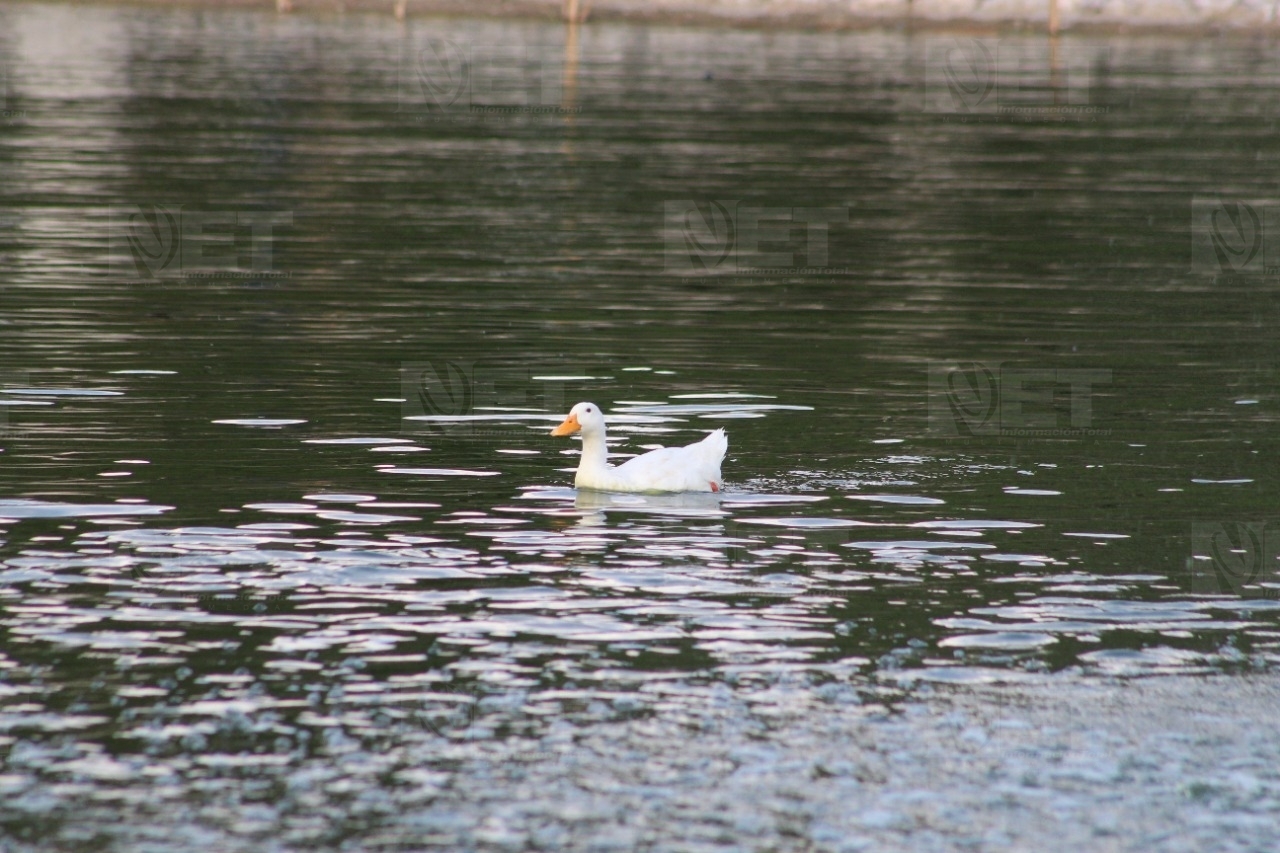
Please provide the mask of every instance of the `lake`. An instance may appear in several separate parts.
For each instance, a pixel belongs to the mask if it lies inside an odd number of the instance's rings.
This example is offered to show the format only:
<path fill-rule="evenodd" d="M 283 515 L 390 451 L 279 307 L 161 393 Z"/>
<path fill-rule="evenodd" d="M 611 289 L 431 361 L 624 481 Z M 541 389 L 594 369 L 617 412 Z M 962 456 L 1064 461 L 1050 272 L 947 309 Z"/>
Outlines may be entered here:
<path fill-rule="evenodd" d="M 1280 244 L 1276 178 L 1280 66 L 1269 44 L 1251 40 L 743 31 L 380 16 L 15 4 L 0 9 L 0 193 L 0 750 L 0 825 L 15 849 L 867 849 L 748 802 L 700 806 L 693 794 L 727 777 L 690 757 L 713 740 L 802 800 L 831 795 L 833 781 L 874 778 L 843 765 L 794 775 L 776 754 L 790 718 L 895 720 L 903 707 L 936 707 L 940 691 L 1037 689 L 1062 698 L 1159 677 L 1265 678 L 1280 658 L 1276 449 Z M 547 434 L 580 399 L 604 407 L 618 458 L 728 430 L 724 492 L 714 495 L 605 495 L 572 489 L 578 442 Z M 621 799 L 612 773 L 639 766 L 654 745 L 651 788 Z M 905 843 L 913 823 L 866 824 L 867 845 Z M 566 779 L 543 812 L 509 810 Z M 627 824 L 650 807 L 671 817 L 661 830 Z M 662 785 L 686 784 L 693 803 L 663 805 Z M 787 755 L 823 753 L 818 737 Z"/>

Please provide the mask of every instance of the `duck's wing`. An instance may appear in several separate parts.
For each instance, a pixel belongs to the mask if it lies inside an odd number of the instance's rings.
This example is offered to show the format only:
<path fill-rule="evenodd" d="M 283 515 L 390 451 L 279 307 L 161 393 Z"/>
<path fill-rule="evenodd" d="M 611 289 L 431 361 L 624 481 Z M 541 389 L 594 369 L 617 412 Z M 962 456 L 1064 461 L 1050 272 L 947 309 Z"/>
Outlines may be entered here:
<path fill-rule="evenodd" d="M 713 432 L 701 441 L 684 447 L 658 449 L 629 460 L 616 468 L 613 473 L 633 491 L 681 492 L 686 491 L 714 492 L 720 490 L 722 480 L 720 469 L 723 458 L 727 450 L 727 437 L 721 428 Z"/>

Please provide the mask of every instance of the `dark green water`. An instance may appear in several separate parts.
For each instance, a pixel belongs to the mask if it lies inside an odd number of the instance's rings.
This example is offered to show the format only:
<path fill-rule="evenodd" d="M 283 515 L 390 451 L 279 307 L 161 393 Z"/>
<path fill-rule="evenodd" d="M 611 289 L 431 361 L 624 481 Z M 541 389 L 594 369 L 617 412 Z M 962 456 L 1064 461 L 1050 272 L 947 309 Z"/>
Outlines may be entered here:
<path fill-rule="evenodd" d="M 302 846 L 376 837 L 391 848 L 410 837 L 394 827 L 423 774 L 487 743 L 644 714 L 678 693 L 698 717 L 701 691 L 725 688 L 767 707 L 777 686 L 891 697 L 922 681 L 972 683 L 1270 669 L 1277 657 L 1276 382 L 1280 304 L 1274 267 L 1280 66 L 1265 44 L 1139 39 L 1100 41 L 989 38 L 991 92 L 949 86 L 983 78 L 971 40 L 939 36 L 777 33 L 479 22 L 14 5 L 0 9 L 6 116 L 0 130 L 0 537 L 0 744 L 6 749 L 4 828 L 23 844 L 248 845 L 267 837 Z M 546 436 L 573 403 L 588 398 L 610 411 L 618 452 L 692 441 L 716 426 L 730 433 L 723 497 L 618 499 L 572 492 L 573 442 Z M 146 815 L 166 802 L 194 828 L 107 829 L 106 809 Z M 311 787 L 301 780 L 334 756 L 366 764 Z M 445 846 L 484 845 L 441 824 Z"/>

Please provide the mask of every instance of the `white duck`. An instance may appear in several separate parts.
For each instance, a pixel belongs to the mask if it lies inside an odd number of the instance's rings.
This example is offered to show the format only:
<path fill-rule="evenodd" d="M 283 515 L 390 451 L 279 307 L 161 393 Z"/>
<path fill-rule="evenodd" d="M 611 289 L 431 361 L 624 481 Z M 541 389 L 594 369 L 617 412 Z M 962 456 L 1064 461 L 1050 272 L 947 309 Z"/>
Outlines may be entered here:
<path fill-rule="evenodd" d="M 581 402 L 574 406 L 564 421 L 551 432 L 551 436 L 564 436 L 579 432 L 582 436 L 581 456 L 575 479 L 576 488 L 621 492 L 718 492 L 722 488 L 721 463 L 727 451 L 728 441 L 723 429 L 714 430 L 701 441 L 684 447 L 661 448 L 630 459 L 615 468 L 607 463 L 606 429 L 604 416 L 599 407 L 589 402 Z"/>

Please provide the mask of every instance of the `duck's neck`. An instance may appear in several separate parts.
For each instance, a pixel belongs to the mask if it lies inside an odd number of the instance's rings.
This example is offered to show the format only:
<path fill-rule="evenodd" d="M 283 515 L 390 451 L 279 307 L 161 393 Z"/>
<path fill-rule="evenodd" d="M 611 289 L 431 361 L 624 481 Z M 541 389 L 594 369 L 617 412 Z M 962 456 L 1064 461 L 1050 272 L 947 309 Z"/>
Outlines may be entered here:
<path fill-rule="evenodd" d="M 589 470 L 602 471 L 607 468 L 607 445 L 604 431 L 583 434 L 579 467 L 580 472 Z"/>

